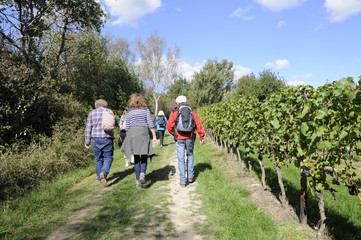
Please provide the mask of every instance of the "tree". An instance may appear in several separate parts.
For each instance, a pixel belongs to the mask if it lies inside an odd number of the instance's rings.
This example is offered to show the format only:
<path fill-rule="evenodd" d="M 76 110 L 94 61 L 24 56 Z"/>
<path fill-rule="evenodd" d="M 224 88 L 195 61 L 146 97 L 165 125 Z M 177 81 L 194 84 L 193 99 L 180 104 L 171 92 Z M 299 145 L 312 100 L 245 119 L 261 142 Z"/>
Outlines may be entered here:
<path fill-rule="evenodd" d="M 215 59 L 216 60 L 208 60 L 199 72 L 195 72 L 192 84 L 192 89 L 190 97 L 195 102 L 197 106 L 204 106 L 219 102 L 222 100 L 225 93 L 230 90 L 233 83 L 234 73 L 233 63 L 226 60 L 219 62 Z"/>
<path fill-rule="evenodd" d="M 69 63 L 72 67 L 69 80 L 70 88 L 70 92 L 74 93 L 77 99 L 87 105 L 92 105 L 97 98 L 103 98 L 107 100 L 109 105 L 112 109 L 124 109 L 130 95 L 135 92 L 143 92 L 142 85 L 137 75 L 124 63 L 122 52 L 118 50 L 119 56 L 112 52 L 112 43 L 110 43 L 108 38 L 101 36 L 93 31 L 89 31 L 85 34 L 81 34 L 77 42 L 70 48 L 78 50 L 76 54 L 68 59 Z"/>
<path fill-rule="evenodd" d="M 176 79 L 178 74 L 180 49 L 175 45 L 173 49 L 167 48 L 167 44 L 165 39 L 160 38 L 156 33 L 152 33 L 148 38 L 146 42 L 144 42 L 140 39 L 136 40 L 137 49 L 140 55 L 140 61 L 136 65 L 137 71 L 141 77 L 145 82 L 146 86 L 152 90 L 152 92 L 155 104 L 155 112 L 158 112 L 158 102 L 161 95 L 164 94 L 172 82 Z"/>
<path fill-rule="evenodd" d="M 239 79 L 235 88 L 235 92 L 236 96 L 241 95 L 252 95 L 257 96 L 260 101 L 266 98 L 266 96 L 273 92 L 280 90 L 281 88 L 285 86 L 285 82 L 283 78 L 278 75 L 278 73 L 275 73 L 268 69 L 266 69 L 260 72 L 258 78 L 252 73 L 242 77 Z"/>
<path fill-rule="evenodd" d="M 0 35 L 7 46 L 11 48 L 13 52 L 19 52 L 25 59 L 27 64 L 41 73 L 42 77 L 49 77 L 54 78 L 62 61 L 62 55 L 66 49 L 67 34 L 70 32 L 76 32 L 82 29 L 89 28 L 95 29 L 99 31 L 105 15 L 98 1 L 94 0 L 73 0 L 69 1 L 59 0 L 27 0 L 19 1 L 10 0 L 6 1 L 2 1 L 0 9 Z M 45 67 L 42 63 L 44 55 L 44 49 L 47 49 L 48 45 L 41 44 L 44 33 L 50 30 L 56 30 L 61 37 L 57 43 L 56 50 L 56 54 L 51 66 Z"/>
<path fill-rule="evenodd" d="M 167 92 L 167 98 L 172 101 L 173 99 L 173 101 L 180 95 L 188 96 L 189 93 L 191 88 L 191 83 L 187 82 L 188 81 L 184 78 L 180 78 L 177 80 L 171 85 L 170 86 Z"/>
<path fill-rule="evenodd" d="M 255 73 L 250 73 L 249 75 L 243 76 L 239 79 L 238 80 L 236 87 L 236 94 L 239 95 L 249 95 L 247 94 L 253 95 L 257 95 L 258 93 L 257 80 L 255 75 L 253 74 Z"/>

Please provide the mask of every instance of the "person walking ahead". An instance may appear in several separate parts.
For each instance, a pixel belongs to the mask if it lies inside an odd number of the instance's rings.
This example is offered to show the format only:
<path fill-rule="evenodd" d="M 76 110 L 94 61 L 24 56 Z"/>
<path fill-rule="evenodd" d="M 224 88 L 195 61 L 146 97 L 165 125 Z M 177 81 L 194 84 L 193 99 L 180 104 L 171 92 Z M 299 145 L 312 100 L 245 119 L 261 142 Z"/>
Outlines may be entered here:
<path fill-rule="evenodd" d="M 180 186 L 185 187 L 187 183 L 191 183 L 194 182 L 194 157 L 193 153 L 195 138 L 195 134 L 194 130 L 196 129 L 200 138 L 200 144 L 202 145 L 204 142 L 204 138 L 205 134 L 200 121 L 195 111 L 189 107 L 189 106 L 186 102 L 186 96 L 180 96 L 176 98 L 176 105 L 170 114 L 167 126 L 168 131 L 173 135 L 176 142 L 176 146 L 178 158 L 178 165 L 180 177 Z M 185 149 L 187 153 L 187 176 L 186 178 L 185 163 Z"/>
<path fill-rule="evenodd" d="M 113 131 L 105 132 L 102 127 L 103 112 L 106 111 L 110 112 L 113 116 L 114 114 L 111 110 L 107 108 L 107 103 L 104 99 L 100 99 L 95 102 L 95 109 L 90 112 L 88 116 L 87 121 L 85 132 L 85 147 L 89 150 L 91 142 L 92 139 L 93 148 L 96 161 L 96 173 L 98 181 L 99 182 L 106 186 L 107 182 L 106 178 L 109 172 L 113 160 L 114 146 L 113 148 L 114 133 Z M 114 115 L 115 121 L 115 125 L 118 122 Z"/>
<path fill-rule="evenodd" d="M 142 95 L 138 93 L 135 93 L 130 96 L 130 99 L 128 105 L 128 110 L 125 116 L 126 124 L 126 128 L 127 134 L 121 149 L 128 159 L 132 155 L 134 155 L 134 168 L 135 170 L 137 187 L 145 187 L 146 182 L 145 177 L 147 166 L 147 160 L 148 156 L 152 157 L 154 155 L 154 151 L 152 146 L 150 143 L 149 133 L 148 128 L 151 132 L 153 137 L 153 144 L 155 145 L 157 142 L 155 129 L 154 124 L 152 120 L 150 112 Z"/>
<path fill-rule="evenodd" d="M 155 124 L 156 128 L 159 134 L 160 144 L 160 146 L 164 146 L 163 145 L 164 134 L 166 129 L 166 125 L 168 121 L 168 120 L 164 114 L 164 113 L 161 109 L 156 117 L 155 122 Z"/>

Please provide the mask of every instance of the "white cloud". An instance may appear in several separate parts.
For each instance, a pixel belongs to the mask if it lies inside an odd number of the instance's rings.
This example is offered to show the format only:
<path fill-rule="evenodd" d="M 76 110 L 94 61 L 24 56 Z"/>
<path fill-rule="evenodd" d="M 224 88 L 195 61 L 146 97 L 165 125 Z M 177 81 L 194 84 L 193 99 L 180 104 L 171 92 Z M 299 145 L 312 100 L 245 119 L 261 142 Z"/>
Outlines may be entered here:
<path fill-rule="evenodd" d="M 310 74 L 296 75 L 295 74 L 294 79 L 304 78 L 308 78 L 312 77 L 312 74 L 308 73 Z"/>
<path fill-rule="evenodd" d="M 244 67 L 239 65 L 235 65 L 237 66 L 234 66 L 235 71 L 234 74 L 234 79 L 237 80 L 243 76 L 247 75 L 251 73 L 251 69 L 249 68 Z"/>
<path fill-rule="evenodd" d="M 269 9 L 272 11 L 281 11 L 290 8 L 298 6 L 307 0 L 256 0 L 256 2 Z"/>
<path fill-rule="evenodd" d="M 187 79 L 187 81 L 191 81 L 193 79 L 193 75 L 195 72 L 199 72 L 205 64 L 206 62 L 206 60 L 205 60 L 201 63 L 196 63 L 193 67 L 189 64 L 183 61 L 181 61 L 179 69 L 179 74 L 183 76 L 183 77 Z"/>
<path fill-rule="evenodd" d="M 327 10 L 328 13 L 330 13 L 330 19 L 329 17 L 330 22 L 340 22 L 352 16 L 357 15 L 360 11 L 361 13 L 361 0 L 326 0 L 324 4 L 324 6 Z"/>
<path fill-rule="evenodd" d="M 110 12 L 110 16 L 117 19 L 111 24 L 117 25 L 121 25 L 125 24 L 130 25 L 134 25 L 138 19 L 142 17 L 147 14 L 152 13 L 162 5 L 161 0 L 105 0 L 103 1 L 107 8 Z"/>
<path fill-rule="evenodd" d="M 235 17 L 240 18 L 244 20 L 250 20 L 254 18 L 251 16 L 247 16 L 246 14 L 251 8 L 249 5 L 246 9 L 238 8 L 231 14 L 231 17 Z"/>
<path fill-rule="evenodd" d="M 297 86 L 302 85 L 300 86 L 310 85 L 303 81 L 290 81 L 285 83 L 287 84 L 285 85 L 290 86 Z"/>
<path fill-rule="evenodd" d="M 187 81 L 192 81 L 194 73 L 199 72 L 207 62 L 207 60 L 205 60 L 200 63 L 197 63 L 193 66 L 192 66 L 184 61 L 181 61 L 179 69 L 179 74 L 183 76 L 183 77 L 187 79 Z M 250 74 L 251 72 L 250 68 L 247 68 L 240 65 L 236 65 L 232 68 L 234 68 L 234 80 L 237 80 L 243 76 Z"/>
<path fill-rule="evenodd" d="M 279 23 L 277 24 L 277 28 L 279 28 L 287 24 L 286 23 L 284 20 L 283 20 L 279 21 Z"/>
<path fill-rule="evenodd" d="M 277 61 L 273 63 L 271 62 L 266 63 L 265 66 L 267 68 L 276 68 L 278 70 L 286 68 L 290 67 L 289 66 L 289 61 L 285 59 L 278 59 L 280 60 L 275 60 Z"/>

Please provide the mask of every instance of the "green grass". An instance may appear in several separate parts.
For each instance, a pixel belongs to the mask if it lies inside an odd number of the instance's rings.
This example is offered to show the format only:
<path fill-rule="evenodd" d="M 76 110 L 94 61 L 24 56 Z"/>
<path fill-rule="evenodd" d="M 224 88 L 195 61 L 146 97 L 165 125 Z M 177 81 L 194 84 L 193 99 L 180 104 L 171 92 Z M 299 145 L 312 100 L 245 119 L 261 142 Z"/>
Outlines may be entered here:
<path fill-rule="evenodd" d="M 213 163 L 217 161 L 216 158 L 227 158 L 223 154 L 212 148 L 211 145 L 195 146 L 196 164 L 195 168 L 198 175 L 197 180 L 199 184 L 199 190 L 202 195 L 204 213 L 208 216 L 208 219 L 212 227 L 210 231 L 215 235 L 217 239 L 306 239 L 304 233 L 297 231 L 294 226 L 288 223 L 283 223 L 281 227 L 275 223 L 270 216 L 268 216 L 257 206 L 247 199 L 248 191 L 240 187 L 232 185 L 229 178 L 222 173 Z"/>
<path fill-rule="evenodd" d="M 174 166 L 169 166 L 169 161 L 175 154 L 175 145 L 171 136 L 166 134 L 165 146 L 160 148 L 158 144 L 155 148 L 156 155 L 148 165 L 146 178 L 148 187 L 144 189 L 136 189 L 135 175 L 133 168 L 125 169 L 123 155 L 117 148 L 115 152 L 114 161 L 108 177 L 111 186 L 105 188 L 96 181 L 94 164 L 60 175 L 50 182 L 43 182 L 37 190 L 23 197 L 8 203 L 3 203 L 0 215 L 0 238 L 7 239 L 42 239 L 58 228 L 64 227 L 84 210 L 89 210 L 84 216 L 81 221 L 74 224 L 73 228 L 77 229 L 77 236 L 73 239 L 126 239 L 140 237 L 146 238 L 165 239 L 175 237 L 175 227 L 169 216 L 169 209 L 172 207 L 167 187 L 169 176 L 174 170 Z M 200 195 L 203 202 L 202 211 L 207 217 L 207 222 L 196 223 L 197 231 L 207 239 L 304 239 L 303 233 L 298 232 L 292 225 L 285 223 L 278 225 L 257 206 L 247 199 L 248 192 L 240 187 L 232 185 L 229 178 L 222 173 L 213 163 L 224 156 L 213 149 L 211 145 L 207 144 L 200 146 L 196 140 L 195 153 L 195 170 L 198 186 L 197 191 Z"/>
<path fill-rule="evenodd" d="M 1 207 L 0 222 L 0 237 L 6 239 L 32 239 L 41 237 L 43 234 L 58 226 L 58 224 L 66 221 L 69 212 L 74 211 L 79 205 L 79 203 L 88 201 L 86 198 L 93 192 L 93 184 L 88 185 L 87 188 L 72 190 L 73 186 L 81 181 L 92 173 L 93 167 L 89 166 L 72 171 L 54 178 L 52 182 L 43 181 L 37 189 L 24 197 L 8 202 L 3 202 Z"/>
<path fill-rule="evenodd" d="M 355 196 L 349 195 L 347 186 L 330 184 L 332 188 L 336 189 L 335 198 L 328 192 L 323 192 L 325 204 L 326 224 L 327 234 L 333 239 L 339 239 L 352 240 L 361 239 L 361 207 L 359 199 Z M 301 171 L 292 164 L 289 164 L 282 168 L 282 173 L 286 194 L 290 204 L 296 209 L 297 214 L 299 214 L 300 196 L 300 184 L 299 180 Z M 313 195 L 312 190 L 308 187 L 308 195 L 307 210 L 308 220 L 311 226 L 316 226 L 320 218 L 317 198 Z M 270 160 L 264 159 L 264 164 L 266 172 L 266 184 L 272 188 L 275 194 L 280 193 L 280 189 L 278 184 L 277 175 Z M 252 164 L 255 172 L 259 178 L 262 176 L 256 156 L 251 155 Z"/>

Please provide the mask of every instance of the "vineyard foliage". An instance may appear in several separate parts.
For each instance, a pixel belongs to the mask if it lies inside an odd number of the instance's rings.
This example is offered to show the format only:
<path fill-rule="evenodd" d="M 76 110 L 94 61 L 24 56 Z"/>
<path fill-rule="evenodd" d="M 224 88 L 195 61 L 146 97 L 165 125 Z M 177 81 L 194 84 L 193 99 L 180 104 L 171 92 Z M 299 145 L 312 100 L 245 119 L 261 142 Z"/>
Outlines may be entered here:
<path fill-rule="evenodd" d="M 272 159 L 275 166 L 280 167 L 291 162 L 309 173 L 309 185 L 317 192 L 324 190 L 334 193 L 329 181 L 337 181 L 349 186 L 355 187 L 357 194 L 360 180 L 356 174 L 353 162 L 360 160 L 361 152 L 361 98 L 360 87 L 361 79 L 356 85 L 352 78 L 346 78 L 323 86 L 316 89 L 311 86 L 288 87 L 269 95 L 263 102 L 252 96 L 241 97 L 201 108 L 197 111 L 205 128 L 209 129 L 220 138 L 227 141 L 232 146 L 244 146 L 247 152 L 260 153 Z M 327 178 L 330 174 L 334 178 Z"/>

